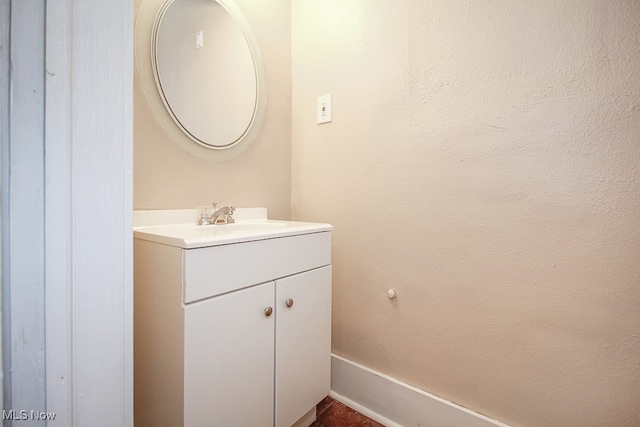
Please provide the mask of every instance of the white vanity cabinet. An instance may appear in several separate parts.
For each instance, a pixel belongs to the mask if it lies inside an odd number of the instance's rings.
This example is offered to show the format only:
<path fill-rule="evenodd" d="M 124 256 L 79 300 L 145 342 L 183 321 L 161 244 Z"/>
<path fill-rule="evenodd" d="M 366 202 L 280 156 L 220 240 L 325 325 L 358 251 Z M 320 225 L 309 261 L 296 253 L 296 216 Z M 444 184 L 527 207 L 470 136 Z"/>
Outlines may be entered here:
<path fill-rule="evenodd" d="M 135 238 L 134 362 L 135 426 L 269 426 L 288 427 L 297 423 L 304 425 L 314 418 L 315 405 L 330 392 L 331 231 L 324 231 L 188 249 Z"/>

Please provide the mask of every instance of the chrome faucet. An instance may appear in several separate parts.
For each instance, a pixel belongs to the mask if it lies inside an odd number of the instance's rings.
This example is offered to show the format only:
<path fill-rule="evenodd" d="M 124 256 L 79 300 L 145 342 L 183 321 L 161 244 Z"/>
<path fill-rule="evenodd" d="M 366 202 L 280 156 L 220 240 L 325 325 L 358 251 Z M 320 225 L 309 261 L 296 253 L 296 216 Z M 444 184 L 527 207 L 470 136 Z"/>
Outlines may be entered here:
<path fill-rule="evenodd" d="M 212 207 L 200 207 L 199 210 L 197 225 L 224 224 L 228 224 L 236 222 L 232 216 L 235 210 L 235 206 L 223 206 L 219 208 L 217 207 L 217 203 L 214 202 Z"/>
<path fill-rule="evenodd" d="M 210 224 L 225 224 L 234 223 L 235 221 L 232 216 L 235 210 L 235 206 L 223 206 L 217 209 L 217 203 L 213 203 L 214 212 L 212 214 L 210 218 Z"/>

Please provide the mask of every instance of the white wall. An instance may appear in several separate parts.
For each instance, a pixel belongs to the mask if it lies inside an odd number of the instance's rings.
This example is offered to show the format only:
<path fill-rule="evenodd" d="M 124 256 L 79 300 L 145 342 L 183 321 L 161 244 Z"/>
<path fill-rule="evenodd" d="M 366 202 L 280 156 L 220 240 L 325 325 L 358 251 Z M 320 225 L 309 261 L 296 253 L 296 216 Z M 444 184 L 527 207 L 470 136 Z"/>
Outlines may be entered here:
<path fill-rule="evenodd" d="M 292 140 L 292 218 L 334 224 L 334 288 L 333 351 L 337 354 L 490 417 L 515 425 L 635 425 L 640 423 L 640 328 L 640 73 L 640 3 L 633 1 L 463 1 L 295 0 L 292 17 Z M 333 123 L 315 124 L 316 96 L 333 94 Z M 396 287 L 399 297 L 390 302 L 383 291 Z"/>

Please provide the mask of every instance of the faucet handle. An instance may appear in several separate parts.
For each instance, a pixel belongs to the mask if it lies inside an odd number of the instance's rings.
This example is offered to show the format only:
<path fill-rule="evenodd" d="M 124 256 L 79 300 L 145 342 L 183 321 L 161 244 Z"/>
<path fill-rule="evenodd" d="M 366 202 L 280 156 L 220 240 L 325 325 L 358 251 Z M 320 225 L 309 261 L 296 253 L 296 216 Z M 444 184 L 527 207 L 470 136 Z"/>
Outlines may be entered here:
<path fill-rule="evenodd" d="M 230 205 L 229 208 L 228 214 L 226 218 L 227 223 L 235 223 L 235 219 L 231 216 L 234 214 L 235 210 L 236 209 L 234 205 Z"/>
<path fill-rule="evenodd" d="M 212 212 L 216 209 L 209 206 L 199 206 L 197 210 L 197 225 L 206 225 L 210 224 L 210 220 L 212 213 Z"/>

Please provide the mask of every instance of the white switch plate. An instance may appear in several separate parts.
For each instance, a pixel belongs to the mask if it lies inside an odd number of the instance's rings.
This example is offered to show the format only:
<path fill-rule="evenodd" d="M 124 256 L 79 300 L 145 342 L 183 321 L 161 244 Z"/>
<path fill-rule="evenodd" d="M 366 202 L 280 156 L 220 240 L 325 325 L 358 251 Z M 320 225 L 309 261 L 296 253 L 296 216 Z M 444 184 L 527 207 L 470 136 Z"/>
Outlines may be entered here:
<path fill-rule="evenodd" d="M 317 123 L 320 124 L 330 122 L 332 121 L 332 116 L 331 95 L 330 94 L 326 95 L 317 97 Z"/>
<path fill-rule="evenodd" d="M 203 30 L 200 31 L 196 33 L 196 48 L 202 48 L 203 46 Z"/>

